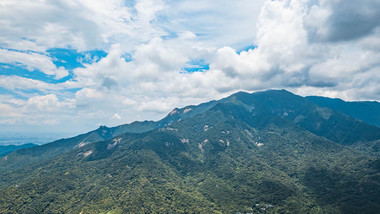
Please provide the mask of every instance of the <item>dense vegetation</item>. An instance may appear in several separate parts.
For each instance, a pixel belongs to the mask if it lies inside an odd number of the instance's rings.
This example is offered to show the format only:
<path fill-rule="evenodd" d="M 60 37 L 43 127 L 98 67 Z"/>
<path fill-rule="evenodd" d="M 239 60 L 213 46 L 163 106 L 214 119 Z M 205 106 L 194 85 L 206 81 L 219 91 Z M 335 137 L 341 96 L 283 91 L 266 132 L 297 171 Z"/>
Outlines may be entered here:
<path fill-rule="evenodd" d="M 324 97 L 311 96 L 309 97 L 305 97 L 309 100 L 323 107 L 331 108 L 332 109 L 343 113 L 350 116 L 361 120 L 366 123 L 380 127 L 380 103 L 378 102 L 363 101 L 349 102 L 344 101 L 340 99 L 335 99 Z"/>
<path fill-rule="evenodd" d="M 238 93 L 222 100 L 175 110 L 162 120 L 157 122 L 136 123 L 146 132 L 139 132 L 137 128 L 114 136 L 114 128 L 100 127 L 96 136 L 109 136 L 102 139 L 94 138 L 85 145 L 80 144 L 88 135 L 56 142 L 47 145 L 19 151 L 2 158 L 0 164 L 0 213 L 237 213 L 376 213 L 380 208 L 380 129 L 328 108 L 323 108 L 308 100 L 285 91 L 268 91 L 254 94 Z M 45 158 L 29 158 L 34 155 L 41 156 L 46 153 L 50 156 Z"/>

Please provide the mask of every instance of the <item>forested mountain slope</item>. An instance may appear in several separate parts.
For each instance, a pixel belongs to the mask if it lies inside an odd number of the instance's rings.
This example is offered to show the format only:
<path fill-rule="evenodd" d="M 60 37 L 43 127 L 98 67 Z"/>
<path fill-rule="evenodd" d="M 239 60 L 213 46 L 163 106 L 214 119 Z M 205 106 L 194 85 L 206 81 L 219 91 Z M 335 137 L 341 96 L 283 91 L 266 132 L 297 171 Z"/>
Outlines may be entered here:
<path fill-rule="evenodd" d="M 0 173 L 0 212 L 9 213 L 233 213 L 240 212 L 263 213 L 376 213 L 380 208 L 380 129 L 329 108 L 322 107 L 302 97 L 281 90 L 260 92 L 251 94 L 241 92 L 221 100 L 174 110 L 161 121 L 147 122 L 149 127 L 142 131 L 126 131 L 115 136 L 110 133 L 107 140 L 96 138 L 104 132 L 100 128 L 92 143 L 79 146 L 81 142 L 88 134 L 70 142 L 67 150 L 49 154 L 49 157 L 13 168 L 7 166 L 23 161 L 24 156 L 14 153 L 7 158 L 2 157 Z M 27 150 L 32 153 L 40 151 L 40 146 Z"/>
<path fill-rule="evenodd" d="M 371 101 L 373 102 L 365 101 L 347 102 L 340 99 L 335 99 L 331 98 L 314 96 L 306 97 L 306 98 L 315 103 L 323 107 L 330 108 L 343 113 L 347 115 L 361 120 L 366 123 L 380 127 L 380 102 Z"/>

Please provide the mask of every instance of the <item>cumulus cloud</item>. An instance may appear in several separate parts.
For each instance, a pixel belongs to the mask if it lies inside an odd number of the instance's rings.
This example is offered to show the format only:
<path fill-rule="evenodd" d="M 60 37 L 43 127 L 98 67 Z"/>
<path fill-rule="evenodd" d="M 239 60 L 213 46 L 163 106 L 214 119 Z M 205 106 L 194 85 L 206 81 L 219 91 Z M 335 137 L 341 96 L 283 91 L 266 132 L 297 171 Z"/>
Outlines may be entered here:
<path fill-rule="evenodd" d="M 160 34 L 160 30 L 150 24 L 150 20 L 154 17 L 154 13 L 158 11 L 162 8 L 160 1 L 140 0 L 136 2 L 136 7 L 129 7 L 123 0 L 97 1 L 80 0 L 60 1 L 34 1 L 24 0 L 15 2 L 6 0 L 1 2 L 0 7 L 0 18 L 4 24 L 2 26 L 2 33 L 0 37 L 7 48 L 22 50 L 38 49 L 43 51 L 49 48 L 66 47 L 73 47 L 79 50 L 86 50 L 98 48 L 104 48 L 116 41 L 125 41 L 129 38 L 138 39 L 144 41 L 152 35 Z M 24 47 L 19 44 L 19 41 L 23 41 Z"/>
<path fill-rule="evenodd" d="M 356 1 L 338 0 L 333 1 L 323 0 L 319 1 L 309 1 L 309 11 L 305 19 L 305 25 L 308 30 L 309 38 L 313 41 L 329 41 L 334 42 L 351 40 L 370 35 L 380 24 L 380 2 L 371 0 Z"/>
<path fill-rule="evenodd" d="M 0 96 L 0 109 L 2 110 L 0 114 L 0 124 L 14 124 L 18 123 L 38 125 L 47 124 L 49 125 L 61 123 L 59 113 L 68 113 L 68 109 L 71 109 L 75 108 L 75 100 L 71 99 L 67 99 L 59 100 L 55 94 L 48 94 L 46 95 L 38 95 L 31 97 L 25 101 L 21 99 L 13 99 L 7 96 Z"/>
<path fill-rule="evenodd" d="M 380 100 L 380 51 L 379 2 L 367 0 L 358 2 L 346 0 L 310 0 L 248 1 L 164 1 L 140 0 L 130 3 L 118 0 L 104 2 L 83 0 L 30 2 L 25 0 L 19 2 L 20 8 L 12 1 L 0 2 L 0 17 L 4 24 L 0 37 L 5 54 L 0 55 L 0 61 L 9 64 L 20 63 L 28 69 L 41 71 L 58 79 L 67 75 L 66 70 L 61 70 L 52 63 L 52 58 L 44 52 L 49 48 L 70 47 L 79 50 L 103 49 L 108 55 L 100 59 L 83 62 L 83 66 L 72 70 L 73 77 L 65 82 L 54 84 L 13 75 L 0 75 L 0 86 L 24 98 L 10 96 L 1 102 L 0 108 L 10 114 L 0 116 L 4 124 L 22 120 L 14 118 L 25 118 L 31 123 L 36 122 L 66 126 L 81 118 L 78 126 L 95 128 L 96 124 L 116 125 L 134 120 L 159 119 L 173 108 L 221 98 L 239 90 L 255 91 L 271 88 L 285 88 L 301 95 L 318 95 L 336 97 L 351 100 Z M 192 68 L 201 67 L 200 71 L 188 71 Z M 240 51 L 246 45 L 252 48 Z M 37 91 L 27 94 L 26 90 Z M 43 11 L 37 15 L 34 10 Z M 34 112 L 33 117 L 26 112 Z M 23 14 L 17 17 L 13 14 Z"/>
<path fill-rule="evenodd" d="M 29 113 L 36 111 L 39 112 L 58 112 L 62 110 L 64 108 L 75 108 L 75 102 L 74 100 L 70 100 L 60 101 L 59 100 L 55 94 L 46 94 L 48 95 L 39 96 L 35 96 L 28 99 L 26 103 L 26 107 L 24 108 L 24 112 L 26 111 Z"/>
<path fill-rule="evenodd" d="M 258 23 L 257 48 L 237 54 L 230 48 L 219 49 L 216 59 L 209 67 L 221 70 L 232 79 L 238 78 L 241 82 L 241 88 L 251 90 L 270 88 L 285 88 L 305 94 L 299 88 L 316 88 L 315 92 L 334 91 L 336 96 L 340 96 L 349 99 L 371 99 L 380 100 L 380 87 L 375 85 L 379 82 L 378 76 L 380 61 L 378 39 L 380 35 L 378 19 L 372 20 L 379 12 L 379 7 L 374 7 L 376 3 L 371 3 L 360 6 L 361 10 L 357 12 L 355 8 L 359 3 L 344 0 L 336 1 L 267 1 L 262 9 Z M 358 15 L 361 20 L 370 20 L 367 28 L 356 28 Z M 351 35 L 345 32 L 343 23 L 355 28 Z M 341 7 L 344 3 L 346 11 L 342 11 Z M 339 36 L 336 31 L 343 32 L 343 36 Z M 342 17 L 338 17 L 341 13 Z"/>

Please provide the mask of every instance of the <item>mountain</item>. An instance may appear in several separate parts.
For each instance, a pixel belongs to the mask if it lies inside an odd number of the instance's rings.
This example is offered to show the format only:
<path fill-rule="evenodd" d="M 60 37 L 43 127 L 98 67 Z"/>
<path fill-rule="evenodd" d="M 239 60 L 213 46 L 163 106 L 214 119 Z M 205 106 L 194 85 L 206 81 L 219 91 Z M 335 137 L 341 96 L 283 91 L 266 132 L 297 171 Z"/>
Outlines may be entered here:
<path fill-rule="evenodd" d="M 252 94 L 240 92 L 220 100 L 174 110 L 158 122 L 140 122 L 113 128 L 101 127 L 97 130 L 75 138 L 54 142 L 48 145 L 15 152 L 0 159 L 0 213 L 238 213 L 376 213 L 380 208 L 380 128 L 372 126 L 338 111 L 318 105 L 305 98 L 283 90 L 271 90 Z M 50 156 L 26 163 L 24 153 L 46 155 Z M 80 144 L 88 136 L 93 136 L 92 143 Z M 55 154 L 51 148 L 59 148 Z M 8 165 L 20 166 L 12 168 Z"/>
<path fill-rule="evenodd" d="M 363 121 L 366 123 L 380 127 L 380 102 L 371 101 L 373 102 L 365 101 L 347 102 L 340 99 L 334 99 L 325 97 L 312 96 L 308 97 L 305 97 L 309 100 L 315 103 L 320 106 L 329 108 L 343 113 L 351 117 L 353 117 Z"/>
<path fill-rule="evenodd" d="M 4 156 L 14 151 L 21 149 L 30 148 L 38 145 L 30 143 L 29 143 L 25 144 L 19 145 L 5 145 L 7 146 L 0 145 L 0 157 Z"/>
<path fill-rule="evenodd" d="M 264 113 L 275 115 L 282 118 L 285 118 L 313 133 L 319 136 L 322 136 L 341 144 L 351 144 L 360 141 L 367 141 L 379 139 L 380 134 L 378 128 L 367 124 L 354 118 L 349 117 L 343 113 L 319 106 L 309 101 L 303 97 L 295 95 L 285 90 L 274 90 L 251 94 L 245 93 L 239 93 L 232 96 L 232 98 L 236 97 L 238 101 L 243 103 L 248 108 L 252 108 L 252 114 L 262 115 Z"/>
<path fill-rule="evenodd" d="M 156 128 L 156 123 L 152 121 L 144 121 L 142 122 L 134 122 L 130 124 L 126 124 L 110 128 L 105 126 L 101 126 L 97 129 L 84 134 L 79 135 L 71 138 L 63 139 L 58 140 L 47 144 L 41 145 L 34 149 L 19 150 L 12 153 L 6 156 L 7 161 L 0 161 L 0 167 L 5 168 L 13 169 L 19 167 L 23 167 L 27 165 L 32 163 L 36 163 L 40 161 L 48 159 L 55 156 L 69 151 L 73 149 L 81 147 L 94 142 L 107 140 L 118 135 L 122 133 L 138 133 L 147 131 L 152 130 Z"/>

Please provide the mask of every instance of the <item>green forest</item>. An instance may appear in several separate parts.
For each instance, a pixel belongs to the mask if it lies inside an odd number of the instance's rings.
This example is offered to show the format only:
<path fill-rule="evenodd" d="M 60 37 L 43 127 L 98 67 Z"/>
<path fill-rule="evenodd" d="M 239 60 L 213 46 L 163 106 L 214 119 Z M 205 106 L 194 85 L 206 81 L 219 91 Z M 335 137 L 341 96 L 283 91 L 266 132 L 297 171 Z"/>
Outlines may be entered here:
<path fill-rule="evenodd" d="M 378 213 L 380 207 L 380 128 L 372 125 L 332 108 L 323 107 L 306 98 L 281 90 L 249 94 L 241 92 L 220 100 L 176 110 L 158 122 L 145 121 L 111 128 L 106 127 L 72 138 L 64 139 L 41 146 L 19 150 L 0 158 L 0 213 L 193 213 Z"/>

